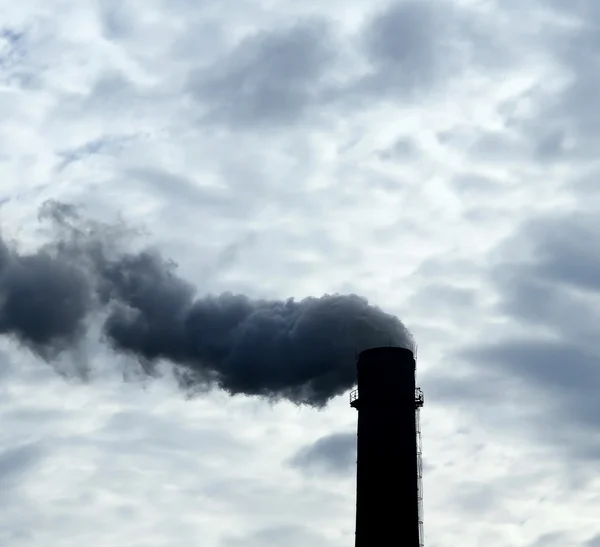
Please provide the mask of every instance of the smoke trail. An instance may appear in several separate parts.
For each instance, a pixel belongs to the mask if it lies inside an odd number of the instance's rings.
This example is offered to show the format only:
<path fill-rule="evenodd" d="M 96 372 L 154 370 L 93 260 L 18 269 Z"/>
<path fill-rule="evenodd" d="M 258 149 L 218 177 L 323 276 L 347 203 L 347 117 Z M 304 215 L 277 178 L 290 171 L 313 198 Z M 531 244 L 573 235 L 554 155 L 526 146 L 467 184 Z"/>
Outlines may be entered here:
<path fill-rule="evenodd" d="M 51 222 L 53 239 L 33 254 L 20 254 L 0 239 L 0 333 L 14 337 L 48 361 L 81 341 L 91 320 L 102 316 L 104 340 L 116 351 L 132 355 L 150 370 L 161 359 L 174 364 L 181 380 L 188 386 L 217 387 L 233 394 L 257 395 L 273 399 L 284 398 L 299 404 L 321 405 L 354 385 L 356 352 L 368 347 L 391 344 L 413 347 L 412 337 L 401 322 L 355 295 L 328 295 L 300 300 L 254 300 L 242 295 L 230 294 L 197 296 L 194 286 L 177 276 L 175 265 L 151 250 L 132 252 L 123 250 L 126 233 L 122 226 L 110 226 L 81 219 L 74 207 L 51 201 L 42 208 L 41 217 Z"/>

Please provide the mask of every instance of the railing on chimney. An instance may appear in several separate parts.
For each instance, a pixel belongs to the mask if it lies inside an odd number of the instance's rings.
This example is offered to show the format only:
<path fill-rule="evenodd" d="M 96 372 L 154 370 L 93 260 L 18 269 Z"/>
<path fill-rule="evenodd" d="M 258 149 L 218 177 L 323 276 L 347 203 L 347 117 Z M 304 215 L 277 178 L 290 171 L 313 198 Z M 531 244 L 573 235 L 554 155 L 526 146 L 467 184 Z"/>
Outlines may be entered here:
<path fill-rule="evenodd" d="M 415 392 L 415 404 L 417 409 L 421 408 L 424 403 L 424 396 L 421 388 L 416 387 Z M 349 397 L 351 407 L 357 401 L 359 397 L 359 393 L 358 389 L 355 389 L 350 392 Z"/>

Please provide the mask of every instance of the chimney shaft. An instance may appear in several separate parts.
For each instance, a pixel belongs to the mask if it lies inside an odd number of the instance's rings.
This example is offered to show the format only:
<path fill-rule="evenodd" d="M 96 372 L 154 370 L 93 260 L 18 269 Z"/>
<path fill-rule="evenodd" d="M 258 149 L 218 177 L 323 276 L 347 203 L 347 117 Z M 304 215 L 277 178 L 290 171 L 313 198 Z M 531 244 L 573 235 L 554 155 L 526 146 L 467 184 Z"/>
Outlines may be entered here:
<path fill-rule="evenodd" d="M 422 403 L 421 391 L 416 389 L 415 377 L 416 365 L 413 353 L 408 349 L 396 347 L 381 347 L 367 350 L 361 353 L 358 360 L 358 391 L 351 393 L 351 406 L 358 410 L 357 460 L 356 547 L 368 547 L 396 544 L 408 547 L 420 547 L 422 540 L 422 531 L 420 503 L 420 449 L 417 437 L 418 429 L 418 410 Z"/>

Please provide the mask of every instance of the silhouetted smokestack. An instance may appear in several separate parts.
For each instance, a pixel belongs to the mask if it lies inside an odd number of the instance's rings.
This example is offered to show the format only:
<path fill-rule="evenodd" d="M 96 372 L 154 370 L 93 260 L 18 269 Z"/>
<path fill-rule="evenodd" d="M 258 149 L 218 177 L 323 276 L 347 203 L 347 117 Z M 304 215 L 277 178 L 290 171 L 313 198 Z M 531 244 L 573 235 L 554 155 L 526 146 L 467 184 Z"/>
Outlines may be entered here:
<path fill-rule="evenodd" d="M 351 394 L 351 405 L 358 410 L 357 465 L 356 547 L 370 547 L 395 544 L 407 547 L 420 547 L 422 539 L 422 530 L 420 500 L 420 449 L 417 437 L 418 429 L 417 421 L 418 409 L 422 404 L 422 393 L 416 388 L 415 379 L 416 365 L 412 351 L 401 347 L 377 347 L 361 352 L 358 361 L 358 389 Z"/>
<path fill-rule="evenodd" d="M 151 374 L 160 359 L 172 362 L 184 387 L 217 387 L 233 394 L 257 395 L 272 399 L 287 399 L 295 403 L 322 406 L 331 398 L 351 388 L 355 382 L 354 358 L 357 350 L 391 341 L 401 345 L 412 344 L 411 336 L 401 322 L 355 295 L 329 295 L 301 300 L 255 300 L 243 295 L 227 293 L 197 297 L 194 286 L 177 276 L 174 265 L 153 251 L 127 252 L 123 249 L 127 234 L 125 229 L 83 219 L 72 206 L 50 201 L 43 207 L 42 218 L 50 221 L 53 229 L 51 242 L 32 254 L 21 254 L 0 238 L 0 333 L 13 337 L 50 362 L 61 353 L 75 347 L 85 338 L 91 320 L 101 321 L 104 338 L 114 350 L 132 355 Z"/>

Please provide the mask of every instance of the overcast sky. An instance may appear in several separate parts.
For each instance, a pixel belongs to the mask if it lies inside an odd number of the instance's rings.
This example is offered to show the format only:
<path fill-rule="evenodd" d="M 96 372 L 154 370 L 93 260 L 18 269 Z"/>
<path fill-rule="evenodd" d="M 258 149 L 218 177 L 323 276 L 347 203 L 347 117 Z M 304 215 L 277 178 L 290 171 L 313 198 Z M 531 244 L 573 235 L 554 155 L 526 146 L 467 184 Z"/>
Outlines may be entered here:
<path fill-rule="evenodd" d="M 156 0 L 0 0 L 0 219 L 3 238 L 25 252 L 46 242 L 38 208 L 49 198 L 79 205 L 92 217 L 109 222 L 120 219 L 144 232 L 143 239 L 179 264 L 179 272 L 204 294 L 230 291 L 260 298 L 299 298 L 327 293 L 358 293 L 404 321 L 418 341 L 418 372 L 426 403 L 422 415 L 426 546 L 600 547 L 600 396 L 600 219 L 600 161 L 600 3 L 596 0 L 414 0 L 410 1 Z M 63 358 L 61 371 L 83 361 L 91 372 L 89 383 L 62 374 L 8 337 L 0 340 L 0 545 L 8 547 L 160 547 L 350 547 L 354 540 L 355 413 L 344 393 L 322 411 L 214 392 L 187 400 L 167 370 L 161 380 L 122 378 L 132 364 L 91 337 L 78 354 Z"/>

